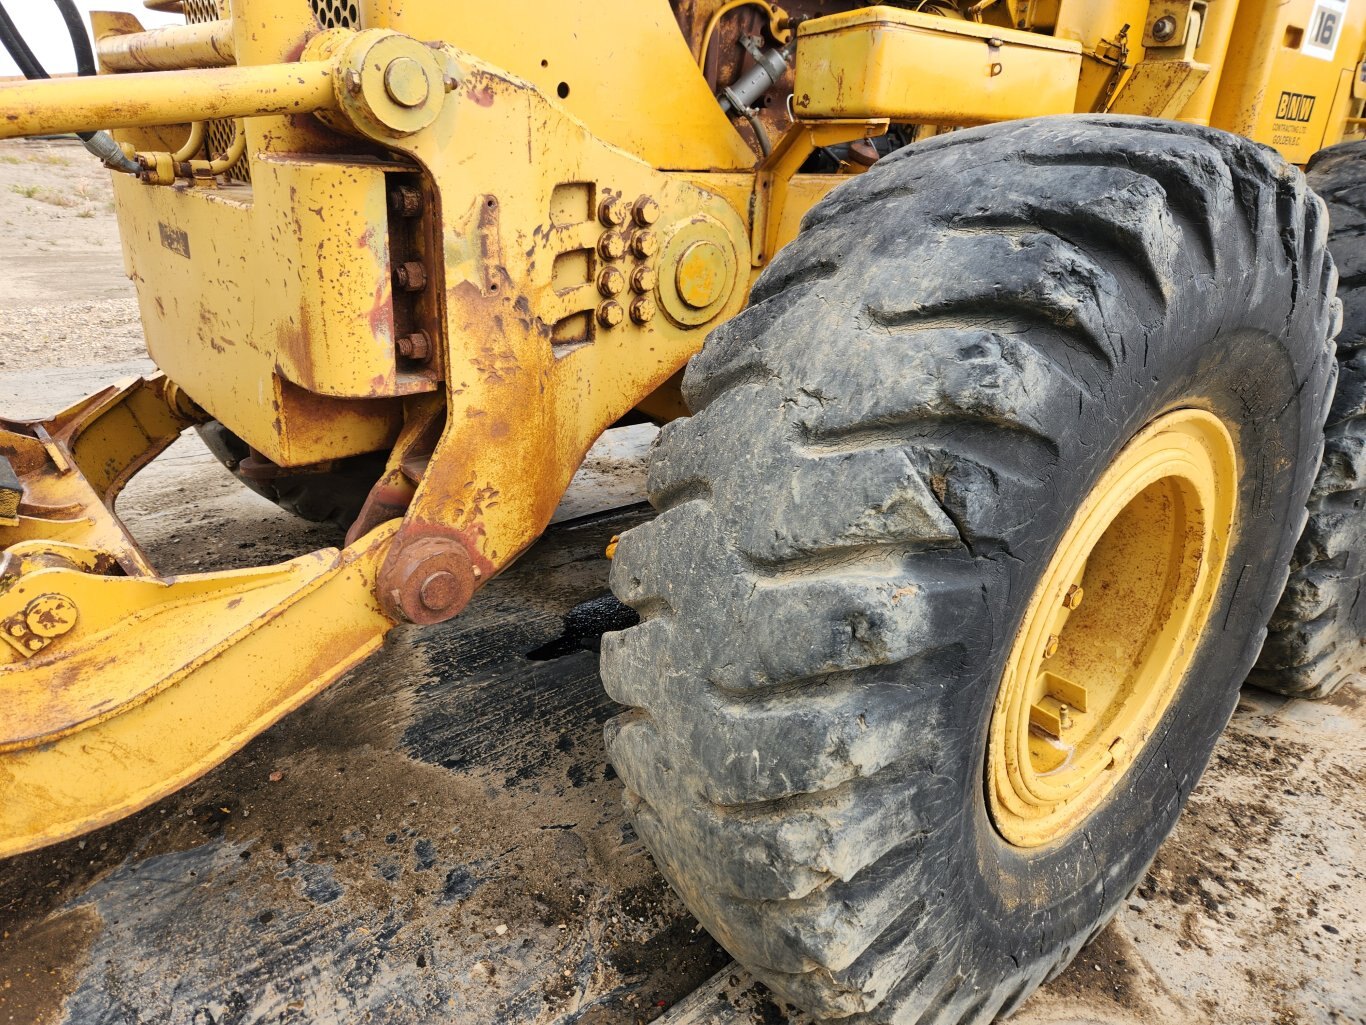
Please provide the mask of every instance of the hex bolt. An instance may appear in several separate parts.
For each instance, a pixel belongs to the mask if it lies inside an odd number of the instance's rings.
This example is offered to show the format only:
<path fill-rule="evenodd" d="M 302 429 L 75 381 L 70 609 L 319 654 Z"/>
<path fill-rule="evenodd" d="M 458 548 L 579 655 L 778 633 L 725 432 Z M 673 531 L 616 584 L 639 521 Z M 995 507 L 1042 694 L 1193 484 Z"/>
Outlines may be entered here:
<path fill-rule="evenodd" d="M 653 291 L 657 283 L 657 272 L 650 266 L 639 266 L 632 272 L 631 283 L 633 291 L 644 294 Z"/>
<path fill-rule="evenodd" d="M 642 295 L 635 298 L 630 304 L 630 315 L 633 322 L 639 325 L 644 325 L 654 318 L 657 312 L 657 306 L 653 299 L 646 295 Z"/>
<path fill-rule="evenodd" d="M 605 328 L 613 328 L 619 326 L 625 318 L 625 312 L 620 303 L 613 300 L 609 300 L 601 305 L 597 312 L 598 323 Z"/>
<path fill-rule="evenodd" d="M 1062 600 L 1062 605 L 1069 610 L 1075 610 L 1081 605 L 1084 597 L 1084 590 L 1082 586 L 1078 585 L 1071 585 L 1068 589 Z"/>
<path fill-rule="evenodd" d="M 354 95 L 360 93 L 362 89 L 362 82 L 361 75 L 355 69 L 347 69 L 344 74 L 344 79 L 348 92 Z"/>
<path fill-rule="evenodd" d="M 403 290 L 412 292 L 421 291 L 427 285 L 427 274 L 424 265 L 417 261 L 407 261 L 400 265 L 395 272 L 396 281 Z"/>
<path fill-rule="evenodd" d="M 647 227 L 657 222 L 661 212 L 660 204 L 654 199 L 647 195 L 643 195 L 634 202 L 632 209 L 632 215 L 636 224 L 642 227 Z"/>
<path fill-rule="evenodd" d="M 415 217 L 421 213 L 423 206 L 423 197 L 421 191 L 417 187 L 409 185 L 400 185 L 389 193 L 389 203 L 391 212 L 402 217 Z"/>
<path fill-rule="evenodd" d="M 621 294 L 626 286 L 625 276 L 617 267 L 609 266 L 602 270 L 598 276 L 597 285 L 600 292 L 604 297 L 611 298 Z"/>
<path fill-rule="evenodd" d="M 602 200 L 598 208 L 598 219 L 606 227 L 619 227 L 626 223 L 628 212 L 623 200 L 617 197 L 609 197 Z"/>
<path fill-rule="evenodd" d="M 385 559 L 377 576 L 375 593 L 385 614 L 396 621 L 430 625 L 449 619 L 466 606 L 476 587 L 469 551 L 456 539 L 429 536 L 416 538 L 400 546 Z"/>
<path fill-rule="evenodd" d="M 1167 42 L 1173 38 L 1177 29 L 1177 22 L 1174 16 L 1164 15 L 1155 22 L 1152 29 L 1152 37 L 1159 42 Z"/>
<path fill-rule="evenodd" d="M 631 251 L 638 259 L 648 259 L 657 255 L 659 251 L 659 243 L 657 235 L 653 231 L 641 230 L 634 235 L 631 241 Z"/>
<path fill-rule="evenodd" d="M 1059 636 L 1055 634 L 1050 634 L 1047 639 L 1043 652 L 1043 657 L 1046 659 L 1052 658 L 1057 652 L 1059 648 L 1060 640 Z"/>
<path fill-rule="evenodd" d="M 620 233 L 613 231 L 609 231 L 600 238 L 597 247 L 599 255 L 605 260 L 612 261 L 620 260 L 626 254 L 626 241 Z"/>
<path fill-rule="evenodd" d="M 430 336 L 425 331 L 418 331 L 398 338 L 396 344 L 399 354 L 406 358 L 419 361 L 424 361 L 430 358 L 432 351 Z"/>

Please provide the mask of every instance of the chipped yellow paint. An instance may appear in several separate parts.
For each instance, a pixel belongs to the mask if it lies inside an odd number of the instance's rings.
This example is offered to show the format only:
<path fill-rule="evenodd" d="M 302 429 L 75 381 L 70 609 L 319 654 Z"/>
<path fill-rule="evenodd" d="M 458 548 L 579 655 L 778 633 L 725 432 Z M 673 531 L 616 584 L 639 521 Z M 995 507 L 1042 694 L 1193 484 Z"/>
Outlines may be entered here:
<path fill-rule="evenodd" d="M 1328 61 L 1285 50 L 1307 2 L 1212 0 L 1202 35 L 1190 5 L 1163 3 L 1194 29 L 1145 55 L 1156 4 L 1127 0 L 991 5 L 982 24 L 879 6 L 808 20 L 799 30 L 793 124 L 764 157 L 749 148 L 717 104 L 665 0 L 520 0 L 492 18 L 485 6 L 426 0 L 359 0 L 362 29 L 319 29 L 306 0 L 233 0 L 231 21 L 148 33 L 126 14 L 95 19 L 104 68 L 199 68 L 0 86 L 0 136 L 110 128 L 147 170 L 115 181 L 119 223 L 152 357 L 168 376 L 120 384 L 39 424 L 4 424 L 0 445 L 24 487 L 21 504 L 0 506 L 0 697 L 0 855 L 88 830 L 157 799 L 206 770 L 373 650 L 397 619 L 448 616 L 536 540 L 592 441 L 634 408 L 660 421 L 684 415 L 680 371 L 711 330 L 741 309 L 756 274 L 797 231 L 801 216 L 848 175 L 803 172 L 815 149 L 879 137 L 896 121 L 921 121 L 920 129 L 1105 105 L 1206 119 L 1276 144 L 1278 92 L 1317 89 L 1315 101 L 1287 100 L 1281 112 L 1310 116 L 1287 156 L 1334 138 L 1362 102 L 1350 99 L 1366 0 L 1351 0 L 1349 23 Z M 1108 604 L 1079 568 L 1130 510 L 1108 484 L 1036 596 L 993 733 L 993 813 L 1012 842 L 1039 843 L 1079 820 L 1118 773 L 1091 769 L 1134 757 L 1167 695 L 1155 682 L 1141 699 L 1065 665 Z M 323 551 L 276 567 L 162 579 L 111 511 L 119 488 L 188 425 L 212 416 L 280 467 L 311 467 L 361 453 L 388 452 L 387 467 L 341 551 Z M 1216 576 L 1225 496 L 1217 435 L 1195 416 L 1153 430 L 1211 454 L 1206 472 L 1178 467 L 1146 486 L 1188 494 L 1206 545 L 1202 573 Z M 238 117 L 251 185 L 218 179 L 237 154 L 204 152 L 205 121 Z M 1084 734 L 1085 771 L 1039 764 L 1030 728 Z M 1197 636 L 1205 576 L 1148 599 L 1178 607 Z M 1175 679 L 1185 648 L 1161 648 Z M 1138 529 L 1153 558 L 1178 558 Z M 439 608 L 404 606 L 414 592 Z"/>

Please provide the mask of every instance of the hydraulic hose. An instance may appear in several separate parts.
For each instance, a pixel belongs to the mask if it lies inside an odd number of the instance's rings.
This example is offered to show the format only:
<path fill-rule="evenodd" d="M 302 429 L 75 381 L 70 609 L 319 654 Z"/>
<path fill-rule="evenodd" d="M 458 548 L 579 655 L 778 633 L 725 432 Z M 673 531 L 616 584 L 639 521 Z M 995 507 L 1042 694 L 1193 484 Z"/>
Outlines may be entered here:
<path fill-rule="evenodd" d="M 31 80 L 51 78 L 26 42 L 0 2 L 0 42 L 27 79 Z M 54 0 L 68 30 L 77 64 L 78 74 L 85 76 L 97 74 L 97 69 L 90 41 L 73 0 Z M 128 173 L 138 174 L 140 169 L 137 163 L 128 158 L 119 145 L 107 131 L 76 133 L 87 149 L 110 168 Z"/>
<path fill-rule="evenodd" d="M 93 50 L 83 22 L 73 0 L 53 0 L 66 25 L 76 59 L 78 75 L 87 76 L 98 74 Z"/>
<path fill-rule="evenodd" d="M 0 4 L 0 40 L 24 76 L 29 80 L 42 79 L 50 77 L 30 49 L 2 4 Z"/>

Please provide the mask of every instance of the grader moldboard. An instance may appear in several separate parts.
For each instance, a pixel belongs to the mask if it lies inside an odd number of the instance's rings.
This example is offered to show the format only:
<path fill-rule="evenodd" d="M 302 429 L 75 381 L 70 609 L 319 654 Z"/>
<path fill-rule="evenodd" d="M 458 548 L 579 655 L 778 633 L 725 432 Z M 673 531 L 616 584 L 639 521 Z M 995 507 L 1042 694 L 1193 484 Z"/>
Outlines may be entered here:
<path fill-rule="evenodd" d="M 613 0 L 459 4 L 414 0 L 155 0 L 187 24 L 147 30 L 128 14 L 96 14 L 85 76 L 4 86 L 0 138 L 79 131 L 114 170 L 119 225 L 157 375 L 116 384 L 43 422 L 4 422 L 0 854 L 23 852 L 112 822 L 196 778 L 369 655 L 395 624 L 449 621 L 539 537 L 587 448 L 608 427 L 641 416 L 665 424 L 649 472 L 657 518 L 619 539 L 611 586 L 641 622 L 603 638 L 602 678 L 626 710 L 607 738 L 635 824 L 663 872 L 714 936 L 776 992 L 820 1016 L 861 1021 L 975 1023 L 1009 1011 L 1072 958 L 1138 881 L 1199 777 L 1244 680 L 1305 697 L 1326 694 L 1362 665 L 1366 373 L 1362 349 L 1366 148 L 1340 140 L 1362 122 L 1366 4 L 1345 0 L 927 0 L 872 6 L 850 0 Z M 247 485 L 306 516 L 344 521 L 347 546 L 255 569 L 160 578 L 113 510 L 129 478 L 192 426 Z M 34 63 L 9 24 L 8 48 Z"/>

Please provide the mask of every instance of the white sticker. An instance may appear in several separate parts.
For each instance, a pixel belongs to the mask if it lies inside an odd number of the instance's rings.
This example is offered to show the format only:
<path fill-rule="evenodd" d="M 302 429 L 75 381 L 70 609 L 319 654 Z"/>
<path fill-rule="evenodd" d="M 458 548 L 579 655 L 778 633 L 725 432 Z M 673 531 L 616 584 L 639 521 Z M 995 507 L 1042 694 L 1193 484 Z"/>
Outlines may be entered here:
<path fill-rule="evenodd" d="M 1313 9 L 1301 48 L 1301 52 L 1316 58 L 1330 61 L 1334 59 L 1347 14 L 1347 0 L 1318 0 Z"/>

